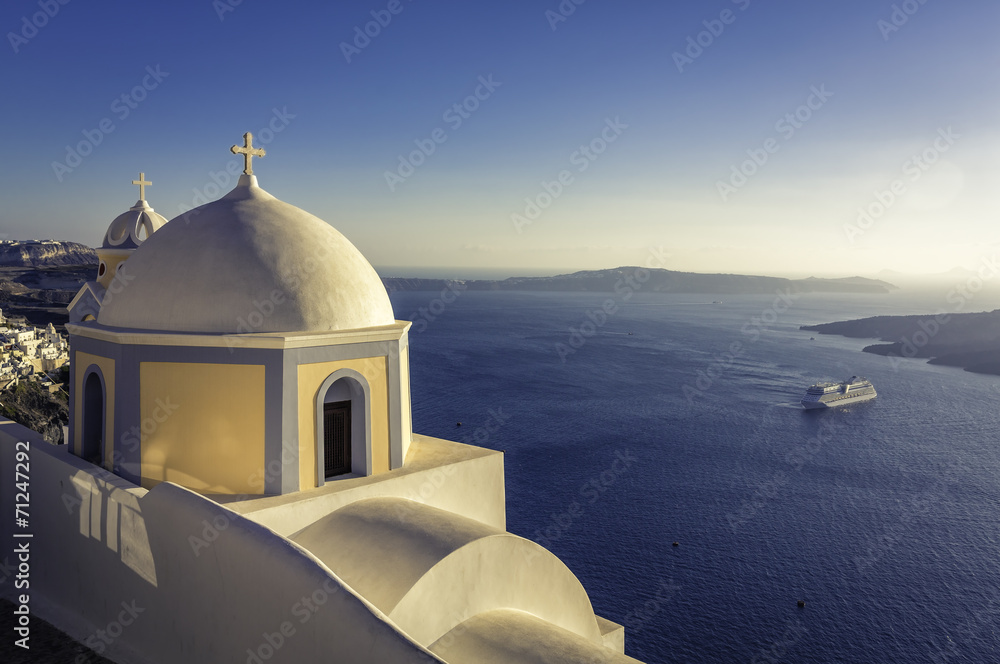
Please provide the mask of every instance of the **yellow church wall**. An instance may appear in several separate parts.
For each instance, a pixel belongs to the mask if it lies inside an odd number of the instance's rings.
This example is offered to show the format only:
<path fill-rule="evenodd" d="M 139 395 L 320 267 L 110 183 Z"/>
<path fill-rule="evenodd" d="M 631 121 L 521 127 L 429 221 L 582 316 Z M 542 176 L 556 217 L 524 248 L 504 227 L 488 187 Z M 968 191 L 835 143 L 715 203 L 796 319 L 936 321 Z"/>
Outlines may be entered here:
<path fill-rule="evenodd" d="M 377 474 L 389 471 L 389 416 L 387 382 L 387 365 L 385 356 L 298 365 L 299 458 L 300 462 L 300 489 L 316 487 L 316 442 L 318 436 L 315 407 L 319 389 L 326 378 L 339 369 L 351 369 L 363 375 L 369 384 L 370 396 L 372 455 L 372 473 Z"/>
<path fill-rule="evenodd" d="M 83 423 L 83 400 L 84 396 L 83 383 L 86 372 L 90 366 L 95 365 L 99 367 L 103 375 L 105 383 L 105 410 L 104 467 L 113 468 L 114 443 L 115 439 L 114 422 L 115 388 L 115 361 L 112 359 L 77 351 L 74 358 L 74 365 L 78 369 L 75 375 L 74 394 L 74 419 L 73 452 L 78 456 L 82 455 Z"/>
<path fill-rule="evenodd" d="M 265 470 L 265 371 L 264 366 L 191 363 L 141 362 L 140 367 L 141 459 L 142 486 L 149 488 L 163 481 L 171 481 L 194 490 L 209 493 L 242 494 L 263 494 Z"/>
<path fill-rule="evenodd" d="M 97 281 L 107 290 L 110 286 L 117 274 L 119 265 L 130 257 L 131 250 L 117 250 L 97 249 L 99 261 L 105 263 L 105 273 L 98 276 Z"/>

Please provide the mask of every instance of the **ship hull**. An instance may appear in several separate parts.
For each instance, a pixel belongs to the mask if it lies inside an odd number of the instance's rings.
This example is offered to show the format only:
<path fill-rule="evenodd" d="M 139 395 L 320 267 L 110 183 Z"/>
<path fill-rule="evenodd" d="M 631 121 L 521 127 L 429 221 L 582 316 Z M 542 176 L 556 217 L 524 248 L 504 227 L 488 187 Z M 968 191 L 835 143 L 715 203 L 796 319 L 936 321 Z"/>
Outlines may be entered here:
<path fill-rule="evenodd" d="M 873 388 L 870 393 L 856 395 L 842 396 L 838 399 L 836 394 L 834 398 L 826 401 L 818 400 L 813 401 L 802 399 L 801 404 L 805 409 L 825 409 L 834 408 L 867 401 L 877 398 L 877 395 Z"/>

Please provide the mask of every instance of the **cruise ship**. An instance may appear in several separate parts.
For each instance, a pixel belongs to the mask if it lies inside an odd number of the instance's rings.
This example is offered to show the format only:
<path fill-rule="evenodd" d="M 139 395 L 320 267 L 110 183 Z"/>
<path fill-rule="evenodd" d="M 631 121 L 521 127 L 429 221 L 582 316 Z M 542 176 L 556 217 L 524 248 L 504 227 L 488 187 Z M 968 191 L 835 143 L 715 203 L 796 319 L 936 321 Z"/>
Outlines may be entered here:
<path fill-rule="evenodd" d="M 809 387 L 801 401 L 802 406 L 807 409 L 830 408 L 861 402 L 873 399 L 877 396 L 875 389 L 869 380 L 858 376 L 853 376 L 848 380 L 841 383 L 828 382 L 815 384 Z"/>

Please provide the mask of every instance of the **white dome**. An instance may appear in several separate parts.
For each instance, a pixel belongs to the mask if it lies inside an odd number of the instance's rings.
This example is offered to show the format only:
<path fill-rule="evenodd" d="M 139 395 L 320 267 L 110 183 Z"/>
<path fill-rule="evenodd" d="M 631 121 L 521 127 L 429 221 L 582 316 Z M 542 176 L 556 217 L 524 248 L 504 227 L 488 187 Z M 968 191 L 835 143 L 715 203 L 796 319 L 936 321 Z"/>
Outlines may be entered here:
<path fill-rule="evenodd" d="M 102 246 L 103 249 L 134 249 L 161 227 L 167 223 L 166 219 L 151 208 L 145 200 L 139 200 L 134 206 L 114 219 L 106 232 Z"/>
<path fill-rule="evenodd" d="M 223 333 L 330 331 L 392 325 L 394 317 L 386 290 L 374 269 L 352 243 L 328 224 L 301 209 L 281 201 L 259 188 L 255 177 L 243 175 L 238 186 L 222 198 L 174 218 L 140 245 L 129 259 L 116 291 L 115 284 L 108 290 L 97 322 L 112 327 L 188 332 Z"/>

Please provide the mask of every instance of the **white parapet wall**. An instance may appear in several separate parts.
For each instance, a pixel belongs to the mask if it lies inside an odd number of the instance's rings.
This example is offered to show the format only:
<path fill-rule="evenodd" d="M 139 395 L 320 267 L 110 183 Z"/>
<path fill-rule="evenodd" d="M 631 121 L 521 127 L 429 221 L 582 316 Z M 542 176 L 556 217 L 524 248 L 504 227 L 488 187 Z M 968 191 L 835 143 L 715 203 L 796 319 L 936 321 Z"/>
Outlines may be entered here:
<path fill-rule="evenodd" d="M 24 557 L 22 573 L 3 574 L 0 593 L 20 606 L 25 598 L 31 618 L 42 618 L 118 662 L 196 664 L 333 661 L 384 663 L 443 662 L 394 626 L 380 611 L 358 596 L 315 557 L 273 531 L 191 491 L 165 482 L 148 491 L 70 455 L 67 447 L 48 444 L 37 433 L 0 418 L 0 560 L 5 569 L 16 569 Z M 16 503 L 26 503 L 24 526 L 19 526 L 14 517 Z"/>
<path fill-rule="evenodd" d="M 289 538 L 327 515 L 355 501 L 378 497 L 399 497 L 446 510 L 502 530 L 506 530 L 504 470 L 504 455 L 500 452 L 451 441 L 414 434 L 405 466 L 383 475 L 364 477 L 349 476 L 329 482 L 322 488 L 278 496 L 218 497 L 222 502 L 237 512 Z"/>

